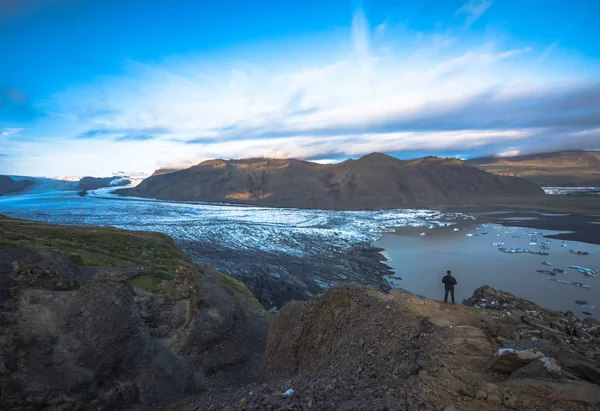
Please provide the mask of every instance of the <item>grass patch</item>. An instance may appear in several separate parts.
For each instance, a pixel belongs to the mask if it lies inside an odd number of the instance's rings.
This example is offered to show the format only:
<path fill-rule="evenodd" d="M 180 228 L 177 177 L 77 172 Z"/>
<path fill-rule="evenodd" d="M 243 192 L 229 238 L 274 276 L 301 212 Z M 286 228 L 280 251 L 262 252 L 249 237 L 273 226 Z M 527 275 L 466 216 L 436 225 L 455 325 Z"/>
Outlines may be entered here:
<path fill-rule="evenodd" d="M 204 394 L 205 393 L 204 391 L 199 394 L 190 396 L 173 403 L 166 406 L 161 409 L 161 411 L 173 411 L 180 407 L 181 407 Z"/>
<path fill-rule="evenodd" d="M 258 307 L 264 309 L 260 303 L 244 283 L 232 277 L 218 271 L 214 270 L 209 271 L 213 272 L 221 283 L 228 287 L 236 290 L 246 297 L 249 301 Z"/>
<path fill-rule="evenodd" d="M 58 251 L 66 255 L 76 264 L 82 266 L 123 267 L 149 267 L 153 276 L 136 278 L 132 283 L 155 293 L 159 281 L 172 278 L 174 272 L 180 266 L 191 266 L 191 262 L 176 245 L 171 238 L 163 234 L 151 232 L 137 232 L 108 227 L 63 226 L 31 221 L 13 219 L 0 215 L 0 249 L 14 247 L 23 242 L 36 249 L 46 249 Z"/>

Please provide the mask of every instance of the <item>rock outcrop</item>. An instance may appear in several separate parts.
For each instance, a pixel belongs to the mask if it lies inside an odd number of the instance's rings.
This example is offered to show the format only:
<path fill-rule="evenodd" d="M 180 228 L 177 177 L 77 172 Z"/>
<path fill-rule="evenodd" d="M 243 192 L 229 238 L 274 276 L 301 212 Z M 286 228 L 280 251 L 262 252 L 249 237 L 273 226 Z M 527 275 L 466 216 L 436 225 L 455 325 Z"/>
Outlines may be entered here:
<path fill-rule="evenodd" d="M 11 177 L 5 176 L 0 176 L 0 195 L 5 195 L 7 194 L 19 192 L 24 190 L 30 186 L 34 184 L 34 182 L 30 180 L 24 180 L 14 181 Z"/>
<path fill-rule="evenodd" d="M 245 295 L 243 286 L 223 275 L 201 267 L 181 267 L 174 273 L 171 281 L 164 281 L 158 294 L 132 286 L 131 278 L 136 275 L 131 269 L 107 268 L 82 269 L 62 254 L 52 251 L 39 251 L 23 245 L 0 251 L 0 409 L 88 410 L 153 409 L 204 390 L 250 382 L 257 379 L 265 343 L 267 320 L 266 313 Z"/>
<path fill-rule="evenodd" d="M 124 186 L 130 184 L 131 180 L 127 177 L 122 176 L 102 177 L 91 177 L 88 176 L 81 178 L 77 185 L 77 189 L 83 192 L 100 188 L 112 186 L 118 187 L 119 186 Z"/>
<path fill-rule="evenodd" d="M 536 410 L 593 411 L 600 400 L 600 389 L 595 374 L 600 358 L 600 330 L 596 321 L 588 319 L 581 321 L 571 316 L 541 309 L 532 303 L 487 287 L 478 289 L 470 303 L 473 307 L 444 304 L 395 291 L 385 295 L 370 289 L 349 285 L 330 289 L 312 301 L 291 303 L 282 309 L 270 328 L 261 382 L 238 389 L 207 393 L 178 408 L 183 411 L 202 410 L 446 410 Z"/>
<path fill-rule="evenodd" d="M 461 203 L 480 199 L 543 196 L 543 191 L 536 185 L 520 178 L 494 175 L 468 165 L 457 159 L 443 159 L 432 157 L 408 161 L 404 161 L 379 153 L 374 153 L 355 160 L 348 160 L 338 164 L 325 165 L 292 159 L 209 160 L 184 170 L 154 175 L 146 179 L 135 188 L 119 190 L 119 194 L 170 200 L 185 200 L 302 208 L 339 209 L 391 208 Z"/>

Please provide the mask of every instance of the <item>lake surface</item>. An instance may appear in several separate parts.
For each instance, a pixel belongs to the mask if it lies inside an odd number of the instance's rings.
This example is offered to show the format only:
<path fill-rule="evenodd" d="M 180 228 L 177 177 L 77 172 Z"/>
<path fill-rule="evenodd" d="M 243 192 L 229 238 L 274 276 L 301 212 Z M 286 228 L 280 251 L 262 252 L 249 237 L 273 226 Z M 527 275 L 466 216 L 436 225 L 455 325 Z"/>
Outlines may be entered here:
<path fill-rule="evenodd" d="M 588 300 L 592 304 L 600 303 L 600 288 L 597 281 L 566 267 L 574 264 L 596 269 L 600 268 L 600 247 L 571 241 L 548 240 L 549 256 L 501 253 L 491 242 L 504 242 L 506 247 L 537 248 L 528 243 L 545 241 L 541 235 L 555 233 L 516 227 L 507 228 L 499 225 L 479 226 L 473 214 L 446 214 L 432 210 L 338 211 L 281 209 L 166 201 L 119 197 L 109 192 L 114 189 L 97 190 L 82 198 L 71 190 L 56 190 L 52 188 L 26 194 L 0 197 L 0 213 L 13 217 L 62 224 L 81 224 L 116 227 L 125 229 L 162 232 L 172 237 L 195 262 L 219 269 L 245 281 L 263 304 L 279 306 L 293 298 L 308 298 L 333 285 L 349 282 L 380 287 L 389 283 L 382 276 L 386 271 L 373 266 L 371 258 L 364 258 L 353 252 L 354 248 L 372 244 L 386 249 L 389 264 L 403 280 L 388 280 L 395 286 L 426 297 L 439 299 L 443 297 L 441 277 L 447 268 L 453 270 L 459 283 L 456 301 L 469 297 L 476 288 L 485 284 L 500 288 L 549 308 L 574 311 L 581 315 L 581 309 L 572 301 L 578 299 Z M 554 277 L 592 285 L 589 290 L 548 280 L 536 269 L 564 268 L 567 272 Z M 570 249 L 589 251 L 589 256 L 577 256 L 569 253 Z M 552 267 L 541 265 L 544 260 L 550 261 Z M 600 308 L 590 311 L 596 316 Z M 466 237 L 470 233 L 479 235 Z"/>
<path fill-rule="evenodd" d="M 597 319 L 599 309 L 581 309 L 573 300 L 587 300 L 591 304 L 600 303 L 600 285 L 597 280 L 568 267 L 574 265 L 596 269 L 600 269 L 600 246 L 571 241 L 566 241 L 544 238 L 544 235 L 558 234 L 560 232 L 514 227 L 506 227 L 494 224 L 477 225 L 476 221 L 470 222 L 463 221 L 453 227 L 439 227 L 424 231 L 413 228 L 398 228 L 395 233 L 386 233 L 376 244 L 384 249 L 391 260 L 387 262 L 403 280 L 392 280 L 395 286 L 429 298 L 443 299 L 443 285 L 440 281 L 448 268 L 457 279 L 456 295 L 457 303 L 471 296 L 474 289 L 482 285 L 487 285 L 507 291 L 517 296 L 534 301 L 543 307 L 563 311 L 571 310 L 582 317 L 582 311 L 588 311 Z M 539 244 L 548 246 L 548 256 L 525 253 L 510 254 L 499 251 L 500 247 L 520 248 L 541 251 Z M 590 289 L 552 281 L 547 278 L 559 279 L 591 285 Z M 553 276 L 535 270 L 552 270 L 554 268 L 563 269 L 566 273 Z M 573 255 L 570 250 L 588 251 L 589 255 Z M 544 260 L 552 265 L 543 265 Z"/>

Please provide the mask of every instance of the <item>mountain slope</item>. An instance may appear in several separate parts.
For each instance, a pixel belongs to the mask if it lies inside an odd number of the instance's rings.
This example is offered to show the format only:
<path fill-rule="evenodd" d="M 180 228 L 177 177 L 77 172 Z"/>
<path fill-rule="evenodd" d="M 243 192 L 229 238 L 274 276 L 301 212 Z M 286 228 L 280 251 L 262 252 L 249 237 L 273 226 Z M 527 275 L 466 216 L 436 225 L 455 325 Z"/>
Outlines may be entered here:
<path fill-rule="evenodd" d="M 500 175 L 521 177 L 540 185 L 545 186 L 600 186 L 600 152 L 588 151 L 564 151 L 558 152 L 510 157 L 488 157 L 468 160 L 467 164 L 473 165 L 492 173 Z"/>
<path fill-rule="evenodd" d="M 0 176 L 0 195 L 4 195 L 6 194 L 18 192 L 23 190 L 33 184 L 33 181 L 28 180 L 14 181 L 11 177 L 5 176 Z"/>
<path fill-rule="evenodd" d="M 379 153 L 374 153 L 355 160 L 348 160 L 338 164 L 325 165 L 292 159 L 271 159 L 215 160 L 206 161 L 188 169 L 152 176 L 133 189 L 119 190 L 120 194 L 169 200 L 183 200 L 234 203 L 280 207 L 336 209 L 392 208 L 412 206 L 459 203 L 475 199 L 512 196 L 534 196 L 543 194 L 542 190 L 534 184 L 518 178 L 492 175 L 477 168 L 466 165 L 461 160 L 430 157 L 416 160 L 404 161 Z"/>
<path fill-rule="evenodd" d="M 269 318 L 243 283 L 213 269 L 193 264 L 166 235 L 149 232 L 135 232 L 106 227 L 62 226 L 8 218 L 0 215 L 0 373 L 0 410 L 158 410 L 163 405 L 205 390 L 251 382 L 258 378 Z"/>
<path fill-rule="evenodd" d="M 528 301 L 486 286 L 480 287 L 467 302 L 471 307 L 443 304 L 398 291 L 384 294 L 350 285 L 328 289 L 315 299 L 287 304 L 274 319 L 269 329 L 261 383 L 224 391 L 214 390 L 190 400 L 176 411 L 267 410 L 417 410 L 505 411 L 593 410 L 600 400 L 598 349 L 600 334 L 597 322 L 590 318 L 581 321 L 572 314 L 546 310 Z M 289 389 L 293 390 L 292 395 L 281 395 Z"/>

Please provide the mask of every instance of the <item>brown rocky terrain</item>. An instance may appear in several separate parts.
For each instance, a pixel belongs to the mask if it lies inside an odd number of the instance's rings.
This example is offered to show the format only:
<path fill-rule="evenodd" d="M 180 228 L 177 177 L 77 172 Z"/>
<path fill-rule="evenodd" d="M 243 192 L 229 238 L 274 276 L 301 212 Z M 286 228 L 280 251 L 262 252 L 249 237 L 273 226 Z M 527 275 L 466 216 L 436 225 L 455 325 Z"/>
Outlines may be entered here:
<path fill-rule="evenodd" d="M 201 391 L 254 381 L 258 378 L 268 325 L 267 315 L 242 284 L 218 272 L 185 261 L 156 286 L 149 280 L 152 268 L 148 266 L 116 266 L 125 254 L 117 252 L 108 257 L 103 253 L 104 241 L 120 243 L 118 247 L 136 248 L 131 239 L 155 241 L 151 256 L 168 252 L 159 245 L 171 246 L 160 235 L 151 233 L 137 234 L 114 229 L 92 228 L 68 228 L 9 220 L 6 238 L 4 230 L 0 236 L 0 294 L 0 410 L 150 410 Z M 34 249 L 26 245 L 4 248 L 15 232 L 15 224 L 25 238 L 30 225 L 36 228 L 37 236 L 46 238 L 58 248 L 70 250 L 70 256 L 45 249 Z M 91 247 L 79 250 L 70 247 L 82 232 L 90 235 L 87 240 Z M 102 267 L 74 264 L 73 259 L 81 264 L 87 261 L 99 261 L 104 258 L 116 265 Z M 182 257 L 175 253 L 174 262 Z M 161 264 L 168 261 L 163 254 Z M 98 248 L 96 255 L 89 250 Z"/>
<path fill-rule="evenodd" d="M 508 157 L 488 157 L 469 160 L 465 162 L 497 175 L 521 177 L 542 186 L 600 186 L 600 151 L 563 151 L 558 152 Z"/>
<path fill-rule="evenodd" d="M 481 198 L 530 197 L 543 196 L 543 192 L 538 186 L 520 178 L 494 175 L 468 165 L 457 159 L 443 159 L 431 157 L 408 161 L 404 161 L 379 153 L 374 153 L 355 160 L 348 160 L 338 164 L 325 165 L 292 159 L 209 160 L 184 170 L 154 175 L 146 179 L 135 188 L 119 190 L 119 194 L 170 200 L 182 200 L 233 203 L 280 207 L 336 209 L 392 208 L 446 204 L 457 204 Z"/>
<path fill-rule="evenodd" d="M 17 181 L 13 180 L 11 177 L 5 176 L 0 176 L 0 195 L 4 195 L 21 191 L 35 183 L 29 180 L 25 180 Z"/>
<path fill-rule="evenodd" d="M 261 383 L 224 391 L 210 391 L 179 405 L 179 410 L 411 410 L 485 410 L 594 411 L 600 404 L 600 323 L 592 319 L 579 320 L 571 313 L 559 313 L 543 309 L 530 302 L 485 286 L 477 289 L 467 306 L 443 304 L 401 292 L 381 293 L 371 289 L 349 285 L 330 289 L 316 299 L 305 302 L 293 302 L 284 307 L 271 325 L 263 367 Z"/>

